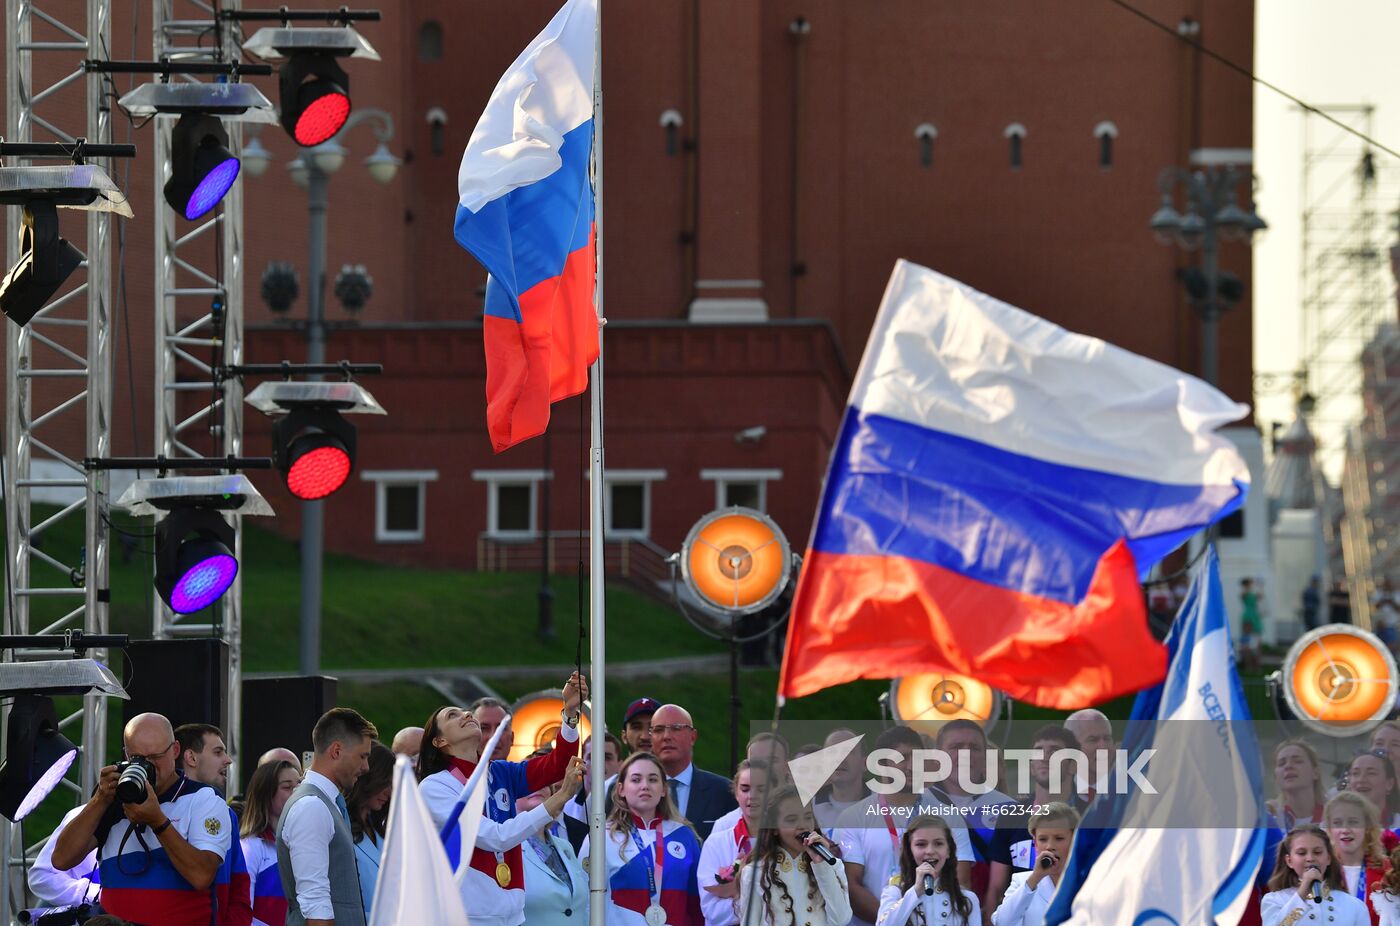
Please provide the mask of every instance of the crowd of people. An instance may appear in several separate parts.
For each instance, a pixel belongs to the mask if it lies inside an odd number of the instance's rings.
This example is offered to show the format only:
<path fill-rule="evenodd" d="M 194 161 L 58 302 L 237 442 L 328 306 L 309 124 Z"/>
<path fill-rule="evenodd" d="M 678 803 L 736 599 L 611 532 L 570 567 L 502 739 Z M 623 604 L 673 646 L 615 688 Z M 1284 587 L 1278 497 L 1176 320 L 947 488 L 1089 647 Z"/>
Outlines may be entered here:
<path fill-rule="evenodd" d="M 382 745 L 375 725 L 351 709 L 333 708 L 314 726 L 309 766 L 288 748 L 262 755 L 243 795 L 228 802 L 230 758 L 220 729 L 203 723 L 173 727 L 163 715 L 144 713 L 125 725 L 123 762 L 102 769 L 96 794 L 65 817 L 28 874 L 32 893 L 67 920 L 102 926 L 287 926 L 366 923 L 371 915 L 397 755 L 411 759 L 425 806 L 439 831 L 450 831 L 464 784 L 483 760 L 488 799 L 461 893 L 470 921 L 485 926 L 574 926 L 588 916 L 590 865 L 603 865 L 608 886 L 607 922 L 619 926 L 1042 926 L 1084 813 L 1102 791 L 1109 767 L 1091 766 L 1083 778 L 1051 773 L 1049 758 L 1029 761 L 1029 794 L 968 793 L 958 778 L 918 792 L 912 783 L 917 750 L 936 747 L 985 782 L 989 745 L 979 724 L 959 719 L 941 725 L 931 741 L 910 726 L 889 726 L 871 743 L 856 743 L 810 803 L 793 786 L 788 760 L 855 737 L 848 729 L 794 749 L 776 733 L 757 734 L 730 779 L 694 765 L 698 732 L 686 708 L 643 697 L 626 706 L 618 730 L 605 736 L 605 837 L 593 846 L 588 833 L 587 749 L 578 728 L 588 683 L 575 672 L 562 689 L 564 709 L 555 741 L 519 762 L 507 760 L 514 738 L 507 726 L 490 756 L 481 755 L 508 712 L 492 698 L 465 707 L 447 705 Z M 1271 842 L 1243 923 L 1271 926 L 1308 922 L 1400 926 L 1400 779 L 1390 756 L 1400 755 L 1400 722 L 1386 722 L 1333 786 L 1309 743 L 1287 740 L 1273 752 L 1273 796 L 1266 804 Z M 1061 749 L 1113 750 L 1113 724 L 1099 711 L 1085 709 L 1038 730 L 1029 745 L 1046 757 Z M 863 745 L 895 755 L 906 785 L 896 794 L 870 792 Z"/>

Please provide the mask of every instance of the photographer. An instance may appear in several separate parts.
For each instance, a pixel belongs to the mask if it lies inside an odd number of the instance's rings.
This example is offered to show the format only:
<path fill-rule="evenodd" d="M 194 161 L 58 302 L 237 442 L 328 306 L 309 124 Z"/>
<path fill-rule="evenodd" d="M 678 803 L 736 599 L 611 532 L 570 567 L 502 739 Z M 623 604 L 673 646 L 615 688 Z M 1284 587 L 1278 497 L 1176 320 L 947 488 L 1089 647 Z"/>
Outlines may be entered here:
<path fill-rule="evenodd" d="M 215 788 L 188 779 L 176 769 L 177 742 L 168 719 L 150 712 L 131 719 L 122 733 L 127 760 L 101 770 L 98 790 L 78 815 L 63 829 L 53 853 L 53 865 L 60 869 L 71 868 L 97 848 L 104 909 L 108 912 L 135 922 L 171 926 L 208 926 L 214 911 L 212 884 L 233 837 L 227 807 Z"/>

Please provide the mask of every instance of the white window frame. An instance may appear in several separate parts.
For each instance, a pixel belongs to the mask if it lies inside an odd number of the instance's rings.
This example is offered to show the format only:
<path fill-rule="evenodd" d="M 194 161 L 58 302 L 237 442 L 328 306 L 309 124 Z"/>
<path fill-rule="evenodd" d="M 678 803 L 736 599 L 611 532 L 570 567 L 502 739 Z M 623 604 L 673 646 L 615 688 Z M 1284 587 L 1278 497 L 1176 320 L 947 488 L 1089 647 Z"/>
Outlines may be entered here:
<path fill-rule="evenodd" d="M 768 482 L 782 480 L 783 473 L 781 469 L 702 469 L 700 473 L 701 478 L 715 482 L 715 509 L 725 508 L 725 489 L 730 482 L 756 482 L 758 486 L 758 505 L 757 510 L 764 514 L 768 514 L 767 495 Z"/>
<path fill-rule="evenodd" d="M 538 489 L 540 480 L 552 479 L 552 473 L 539 469 L 526 470 L 477 470 L 472 472 L 472 480 L 487 483 L 487 522 L 485 536 L 502 540 L 525 540 L 537 538 L 540 534 L 538 528 L 539 508 Z M 499 487 L 527 485 L 530 491 L 529 514 L 530 529 L 524 531 L 500 529 L 498 523 L 499 516 L 497 491 Z"/>
<path fill-rule="evenodd" d="M 426 499 L 426 483 L 438 481 L 439 475 L 436 470 L 372 470 L 361 472 L 361 480 L 375 483 L 376 502 L 375 507 L 375 540 L 379 543 L 422 543 L 425 539 Z M 414 485 L 418 490 L 418 529 L 414 531 L 390 531 L 386 525 L 387 506 L 386 486 Z"/>
<path fill-rule="evenodd" d="M 666 471 L 659 469 L 639 469 L 635 470 L 606 470 L 604 476 L 607 490 L 604 495 L 604 536 L 608 539 L 648 539 L 650 534 L 652 505 L 652 484 L 666 479 Z M 618 530 L 613 527 L 612 500 L 611 489 L 615 483 L 631 484 L 640 483 L 643 488 L 643 527 L 639 530 Z"/>

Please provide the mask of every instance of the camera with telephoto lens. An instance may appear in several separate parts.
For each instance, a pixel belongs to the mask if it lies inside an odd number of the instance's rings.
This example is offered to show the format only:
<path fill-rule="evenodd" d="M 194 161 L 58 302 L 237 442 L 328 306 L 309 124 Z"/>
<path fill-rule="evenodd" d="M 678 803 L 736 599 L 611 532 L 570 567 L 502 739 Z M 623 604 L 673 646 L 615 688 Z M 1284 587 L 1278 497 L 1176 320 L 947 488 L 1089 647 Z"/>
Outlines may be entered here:
<path fill-rule="evenodd" d="M 148 759 L 138 756 L 126 760 L 116 765 L 119 777 L 116 787 L 116 798 L 122 804 L 143 803 L 147 797 L 147 782 L 155 778 L 156 768 Z"/>

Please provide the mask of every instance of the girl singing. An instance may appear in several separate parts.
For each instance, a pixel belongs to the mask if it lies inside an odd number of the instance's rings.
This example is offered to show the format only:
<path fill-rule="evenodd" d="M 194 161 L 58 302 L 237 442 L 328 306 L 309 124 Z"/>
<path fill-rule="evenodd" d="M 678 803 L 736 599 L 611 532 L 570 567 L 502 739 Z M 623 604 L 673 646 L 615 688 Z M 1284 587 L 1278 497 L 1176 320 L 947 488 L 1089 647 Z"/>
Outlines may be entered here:
<path fill-rule="evenodd" d="M 982 922 L 978 900 L 975 894 L 963 890 L 957 880 L 957 855 L 952 830 L 943 818 L 925 815 L 911 821 L 902 838 L 899 871 L 882 893 L 877 926 L 979 926 Z"/>

